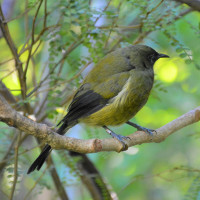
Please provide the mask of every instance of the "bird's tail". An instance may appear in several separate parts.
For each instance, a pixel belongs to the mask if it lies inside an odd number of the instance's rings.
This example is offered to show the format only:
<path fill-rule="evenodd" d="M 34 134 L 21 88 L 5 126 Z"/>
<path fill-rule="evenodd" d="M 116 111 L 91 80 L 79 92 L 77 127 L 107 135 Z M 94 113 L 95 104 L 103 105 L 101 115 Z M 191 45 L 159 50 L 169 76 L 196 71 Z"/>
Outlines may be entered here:
<path fill-rule="evenodd" d="M 45 161 L 52 150 L 51 146 L 47 144 L 43 149 L 43 150 L 37 158 L 33 163 L 28 170 L 27 174 L 29 174 L 35 170 L 35 169 L 40 170 L 40 169 Z"/>
<path fill-rule="evenodd" d="M 52 149 L 50 145 L 46 144 L 48 145 L 45 145 L 45 146 L 40 154 L 37 158 L 32 164 L 28 170 L 27 174 L 29 174 L 35 170 L 36 168 L 39 171 L 42 166 L 50 153 L 51 153 Z M 63 135 L 65 132 L 67 128 L 67 130 L 69 129 L 66 123 L 63 123 L 59 129 L 58 129 L 57 133 L 61 135 Z"/>

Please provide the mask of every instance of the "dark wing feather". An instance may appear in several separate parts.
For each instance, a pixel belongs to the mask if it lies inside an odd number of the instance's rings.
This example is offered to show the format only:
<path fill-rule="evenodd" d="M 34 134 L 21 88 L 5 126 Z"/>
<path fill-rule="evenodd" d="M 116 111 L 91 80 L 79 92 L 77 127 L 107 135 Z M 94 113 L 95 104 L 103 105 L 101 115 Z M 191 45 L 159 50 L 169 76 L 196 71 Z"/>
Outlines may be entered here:
<path fill-rule="evenodd" d="M 96 93 L 92 90 L 87 90 L 89 91 L 86 91 L 80 95 L 76 94 L 72 102 L 69 107 L 67 115 L 65 116 L 61 122 L 62 123 L 67 123 L 68 125 L 73 124 L 73 125 L 77 123 L 78 123 L 78 119 L 89 115 L 99 110 L 105 106 L 108 100 L 104 99 L 100 94 Z"/>

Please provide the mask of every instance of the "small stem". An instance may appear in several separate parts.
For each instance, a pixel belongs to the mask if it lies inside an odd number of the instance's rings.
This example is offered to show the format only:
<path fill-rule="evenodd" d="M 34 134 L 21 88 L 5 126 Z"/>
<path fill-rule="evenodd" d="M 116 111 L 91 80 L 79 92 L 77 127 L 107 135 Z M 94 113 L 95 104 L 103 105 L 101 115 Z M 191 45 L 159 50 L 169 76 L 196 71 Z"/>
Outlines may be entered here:
<path fill-rule="evenodd" d="M 40 176 L 36 181 L 32 187 L 28 192 L 24 198 L 24 200 L 28 199 L 28 197 L 29 197 L 31 193 L 39 182 L 44 175 L 47 169 L 48 169 L 48 165 L 44 170 L 42 174 Z"/>
<path fill-rule="evenodd" d="M 17 139 L 17 143 L 15 149 L 15 155 L 14 170 L 14 177 L 13 184 L 10 197 L 10 200 L 12 200 L 14 196 L 14 192 L 15 190 L 18 177 L 18 153 L 19 147 L 21 136 L 21 131 L 20 131 Z"/>

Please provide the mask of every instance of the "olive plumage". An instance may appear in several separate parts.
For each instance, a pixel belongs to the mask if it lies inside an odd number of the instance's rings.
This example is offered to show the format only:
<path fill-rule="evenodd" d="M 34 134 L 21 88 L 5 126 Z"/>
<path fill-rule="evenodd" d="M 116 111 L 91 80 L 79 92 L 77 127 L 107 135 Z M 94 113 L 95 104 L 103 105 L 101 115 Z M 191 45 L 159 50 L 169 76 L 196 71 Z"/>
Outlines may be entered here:
<path fill-rule="evenodd" d="M 84 123 L 93 126 L 101 126 L 113 137 L 119 140 L 123 145 L 123 149 L 127 149 L 124 140 L 126 137 L 118 135 L 109 129 L 107 126 L 116 126 L 125 123 L 133 126 L 139 130 L 142 130 L 151 134 L 151 130 L 140 126 L 129 121 L 145 104 L 147 101 L 154 82 L 154 76 L 153 65 L 159 58 L 168 57 L 167 55 L 158 53 L 150 47 L 143 45 L 135 45 L 133 46 L 125 47 L 112 52 L 107 55 L 97 63 L 84 79 L 81 85 L 75 94 L 73 99 L 69 107 L 66 115 L 60 123 L 57 133 L 63 135 L 70 128 L 79 123 Z M 29 174 L 36 169 L 39 170 L 52 150 L 50 145 L 47 144 L 41 153 L 31 166 L 28 171 Z"/>

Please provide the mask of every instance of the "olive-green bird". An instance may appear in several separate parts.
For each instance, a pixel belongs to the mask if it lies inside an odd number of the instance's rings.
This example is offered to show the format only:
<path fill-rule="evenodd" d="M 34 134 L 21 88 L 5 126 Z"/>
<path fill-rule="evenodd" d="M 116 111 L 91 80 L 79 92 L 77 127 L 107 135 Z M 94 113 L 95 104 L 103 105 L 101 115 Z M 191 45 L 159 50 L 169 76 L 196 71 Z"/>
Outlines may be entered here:
<path fill-rule="evenodd" d="M 89 125 L 102 127 L 113 137 L 119 140 L 123 145 L 124 149 L 126 149 L 126 145 L 124 141 L 127 137 L 119 135 L 110 130 L 107 126 L 117 126 L 126 123 L 138 129 L 146 132 L 152 135 L 152 130 L 140 126 L 129 121 L 145 104 L 147 101 L 154 82 L 154 76 L 153 65 L 159 58 L 170 57 L 166 55 L 157 53 L 154 49 L 144 45 L 135 45 L 113 51 L 106 56 L 96 64 L 86 77 L 74 96 L 72 101 L 68 109 L 68 112 L 61 122 L 59 123 L 60 127 L 57 131 L 58 134 L 63 135 L 70 128 L 79 123 L 84 123 Z M 28 174 L 36 169 L 39 170 L 52 150 L 51 146 L 47 144 L 41 153 L 28 170 Z"/>

